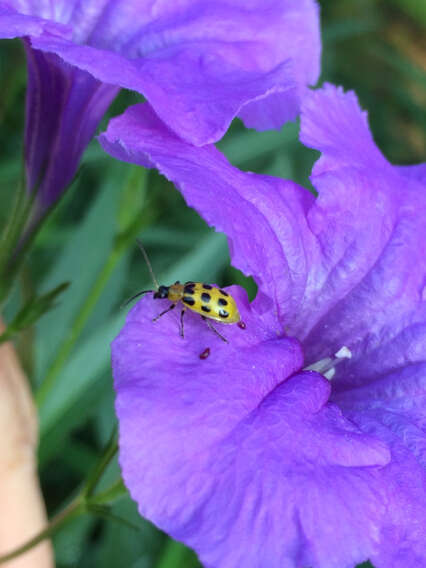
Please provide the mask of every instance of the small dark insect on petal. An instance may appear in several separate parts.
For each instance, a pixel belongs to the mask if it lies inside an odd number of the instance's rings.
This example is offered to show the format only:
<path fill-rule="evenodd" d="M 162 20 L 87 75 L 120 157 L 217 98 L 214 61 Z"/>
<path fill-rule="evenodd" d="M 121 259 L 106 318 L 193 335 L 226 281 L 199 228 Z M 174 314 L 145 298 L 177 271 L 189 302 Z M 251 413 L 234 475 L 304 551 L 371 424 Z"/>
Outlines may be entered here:
<path fill-rule="evenodd" d="M 199 358 L 203 360 L 203 359 L 207 359 L 210 354 L 210 348 L 206 348 L 199 356 Z"/>
<path fill-rule="evenodd" d="M 245 322 L 241 321 L 239 321 L 237 325 L 238 325 L 239 328 L 244 330 L 245 328 L 246 330 L 246 326 Z"/>

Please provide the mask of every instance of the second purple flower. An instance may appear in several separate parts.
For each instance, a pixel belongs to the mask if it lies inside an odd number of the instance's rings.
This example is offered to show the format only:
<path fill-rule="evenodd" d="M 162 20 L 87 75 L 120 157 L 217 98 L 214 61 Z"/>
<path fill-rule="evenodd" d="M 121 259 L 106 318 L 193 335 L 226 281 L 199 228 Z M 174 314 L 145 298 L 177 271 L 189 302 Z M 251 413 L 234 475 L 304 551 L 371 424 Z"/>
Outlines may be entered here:
<path fill-rule="evenodd" d="M 98 2 L 57 1 L 53 3 L 4 0 L 0 4 L 0 38 L 24 37 L 27 52 L 29 75 L 27 100 L 26 163 L 30 190 L 38 189 L 41 212 L 56 201 L 75 174 L 82 152 L 93 135 L 101 118 L 120 87 L 135 90 L 144 95 L 160 118 L 181 137 L 197 145 L 215 141 L 223 135 L 232 119 L 238 114 L 250 128 L 279 128 L 282 123 L 297 116 L 306 87 L 318 79 L 320 49 L 318 8 L 314 0 L 254 0 L 250 2 L 239 0 L 187 0 L 178 3 L 119 0 Z"/>

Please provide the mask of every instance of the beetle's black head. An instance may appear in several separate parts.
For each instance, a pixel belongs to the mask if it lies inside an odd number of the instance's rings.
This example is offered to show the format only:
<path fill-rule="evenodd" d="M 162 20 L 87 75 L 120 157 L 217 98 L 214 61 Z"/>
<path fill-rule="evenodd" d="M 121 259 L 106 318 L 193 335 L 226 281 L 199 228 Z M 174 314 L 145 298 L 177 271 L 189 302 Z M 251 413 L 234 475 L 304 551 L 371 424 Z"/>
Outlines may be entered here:
<path fill-rule="evenodd" d="M 161 285 L 158 289 L 154 294 L 154 299 L 164 299 L 168 297 L 169 289 L 169 287 L 168 286 Z"/>

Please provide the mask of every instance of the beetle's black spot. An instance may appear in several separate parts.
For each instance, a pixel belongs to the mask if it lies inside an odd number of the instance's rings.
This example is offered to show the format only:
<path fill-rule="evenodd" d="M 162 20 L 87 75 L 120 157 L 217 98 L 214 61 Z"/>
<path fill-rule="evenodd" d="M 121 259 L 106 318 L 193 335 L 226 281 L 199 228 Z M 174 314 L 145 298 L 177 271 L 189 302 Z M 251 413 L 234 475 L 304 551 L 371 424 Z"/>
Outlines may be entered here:
<path fill-rule="evenodd" d="M 186 284 L 184 288 L 184 294 L 194 294 L 194 288 L 195 284 L 193 283 L 189 284 Z"/>
<path fill-rule="evenodd" d="M 229 296 L 229 294 L 225 291 L 221 289 L 219 291 L 222 295 L 227 296 Z"/>
<path fill-rule="evenodd" d="M 183 302 L 188 305 L 193 306 L 195 303 L 195 301 L 192 297 L 188 296 L 184 296 L 182 299 Z"/>
<path fill-rule="evenodd" d="M 229 312 L 225 311 L 227 310 L 221 309 L 220 309 L 218 313 L 219 313 L 219 316 L 223 318 L 227 318 L 229 316 Z"/>
<path fill-rule="evenodd" d="M 203 283 L 203 285 L 202 285 L 204 289 L 209 290 L 211 290 L 213 288 L 212 285 L 207 284 Z"/>
<path fill-rule="evenodd" d="M 209 293 L 204 293 L 206 292 L 202 293 L 201 297 L 202 301 L 207 302 L 209 302 L 211 299 L 211 297 Z"/>
<path fill-rule="evenodd" d="M 219 298 L 218 300 L 218 304 L 222 306 L 226 306 L 228 304 L 227 300 L 223 299 L 224 298 Z"/>
<path fill-rule="evenodd" d="M 211 312 L 211 308 L 207 306 L 203 306 L 205 305 L 201 306 L 202 311 L 206 312 L 208 312 L 206 313 Z"/>

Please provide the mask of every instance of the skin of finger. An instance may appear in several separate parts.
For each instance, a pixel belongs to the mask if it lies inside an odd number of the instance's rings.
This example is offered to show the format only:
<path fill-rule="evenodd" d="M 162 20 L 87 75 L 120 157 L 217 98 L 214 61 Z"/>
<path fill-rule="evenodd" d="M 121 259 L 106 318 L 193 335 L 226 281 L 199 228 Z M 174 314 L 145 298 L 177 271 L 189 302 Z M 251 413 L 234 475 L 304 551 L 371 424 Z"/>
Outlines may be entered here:
<path fill-rule="evenodd" d="M 21 545 L 44 529 L 47 523 L 46 514 L 38 480 L 36 462 L 36 455 L 38 432 L 37 415 L 27 380 L 20 365 L 12 343 L 6 343 L 0 347 L 0 500 L 1 507 L 0 524 L 0 556 L 8 553 Z M 52 548 L 50 542 L 43 542 L 21 556 L 4 564 L 8 568 L 52 568 L 54 564 Z M 0 331 L 5 328 L 0 321 Z"/>

